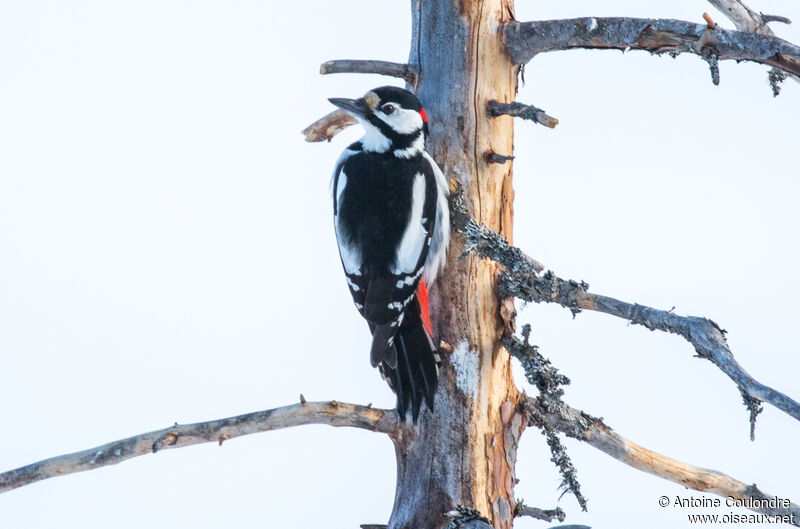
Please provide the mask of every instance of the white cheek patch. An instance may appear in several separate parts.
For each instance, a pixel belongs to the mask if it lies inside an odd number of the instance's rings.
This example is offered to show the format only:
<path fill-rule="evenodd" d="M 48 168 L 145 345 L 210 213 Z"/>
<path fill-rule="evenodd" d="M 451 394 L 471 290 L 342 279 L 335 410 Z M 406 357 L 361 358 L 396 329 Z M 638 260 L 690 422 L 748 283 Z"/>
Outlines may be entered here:
<path fill-rule="evenodd" d="M 422 128 L 423 122 L 421 115 L 417 111 L 398 108 L 391 114 L 387 115 L 382 112 L 377 112 L 375 115 L 390 126 L 400 134 L 410 134 Z"/>

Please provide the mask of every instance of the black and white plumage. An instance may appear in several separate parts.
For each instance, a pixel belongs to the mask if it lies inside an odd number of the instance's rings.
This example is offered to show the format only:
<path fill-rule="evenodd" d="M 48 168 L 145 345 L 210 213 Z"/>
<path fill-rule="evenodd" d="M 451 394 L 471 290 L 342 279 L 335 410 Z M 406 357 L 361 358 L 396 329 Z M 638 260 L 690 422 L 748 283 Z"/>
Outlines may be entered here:
<path fill-rule="evenodd" d="M 346 149 L 338 160 L 333 177 L 334 223 L 340 255 L 352 297 L 359 312 L 367 321 L 373 336 L 370 357 L 371 364 L 378 367 L 397 396 L 397 411 L 403 419 L 411 409 L 413 421 L 417 420 L 423 399 L 432 411 L 437 384 L 439 360 L 430 325 L 426 283 L 430 284 L 444 264 L 449 238 L 448 186 L 442 172 L 424 148 L 428 117 L 416 96 L 404 89 L 387 86 L 374 89 L 360 99 L 329 99 L 332 103 L 356 117 L 365 129 L 365 135 Z"/>

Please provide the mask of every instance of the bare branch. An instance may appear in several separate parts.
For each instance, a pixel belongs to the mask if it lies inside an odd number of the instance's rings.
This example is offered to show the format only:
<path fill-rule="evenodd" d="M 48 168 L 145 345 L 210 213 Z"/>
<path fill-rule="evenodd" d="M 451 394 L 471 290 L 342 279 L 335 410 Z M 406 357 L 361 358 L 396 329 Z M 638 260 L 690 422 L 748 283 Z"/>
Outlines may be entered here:
<path fill-rule="evenodd" d="M 176 425 L 164 429 L 141 434 L 75 453 L 54 457 L 0 474 L 0 494 L 44 479 L 98 468 L 162 450 L 212 442 L 222 445 L 223 441 L 244 435 L 309 424 L 325 424 L 338 427 L 349 426 L 394 436 L 399 428 L 398 418 L 394 410 L 385 410 L 334 401 L 326 402 L 308 402 L 211 421 L 184 425 Z"/>
<path fill-rule="evenodd" d="M 515 157 L 512 155 L 503 155 L 496 153 L 492 151 L 488 151 L 490 152 L 485 153 L 485 159 L 487 163 L 492 164 L 503 164 L 509 161 L 512 161 Z"/>
<path fill-rule="evenodd" d="M 493 100 L 488 102 L 488 114 L 493 117 L 497 117 L 503 115 L 507 115 L 533 121 L 552 129 L 556 127 L 559 123 L 558 119 L 548 116 L 545 111 L 532 105 L 526 105 L 518 102 L 508 103 L 503 103 Z"/>
<path fill-rule="evenodd" d="M 694 490 L 716 494 L 723 497 L 732 497 L 743 502 L 739 506 L 772 516 L 780 516 L 786 522 L 800 527 L 800 506 L 789 502 L 785 497 L 777 498 L 764 493 L 754 485 L 749 485 L 718 471 L 696 467 L 649 450 L 623 437 L 615 432 L 601 420 L 562 403 L 557 410 L 542 405 L 539 399 L 527 398 L 525 405 L 531 413 L 531 419 L 544 418 L 546 428 L 558 430 L 570 437 L 583 441 L 616 459 L 634 468 L 657 476 Z"/>
<path fill-rule="evenodd" d="M 539 275 L 544 266 L 513 246 L 497 233 L 472 219 L 463 207 L 459 192 L 452 192 L 451 197 L 452 225 L 455 230 L 464 234 L 466 242 L 465 251 L 490 259 L 504 266 L 506 270 L 498 285 L 499 298 L 515 297 L 527 301 L 557 303 L 569 309 L 575 314 L 583 310 L 591 310 L 616 316 L 646 327 L 651 330 L 659 330 L 680 335 L 693 345 L 698 355 L 712 362 L 734 381 L 742 392 L 754 400 L 747 403 L 752 421 L 757 413 L 753 411 L 760 401 L 767 402 L 800 421 L 800 404 L 786 395 L 757 381 L 738 364 L 728 346 L 722 329 L 714 322 L 705 318 L 690 316 L 681 316 L 669 311 L 659 310 L 637 304 L 633 304 L 589 292 L 589 285 L 583 282 L 563 280 L 551 272 Z"/>
<path fill-rule="evenodd" d="M 757 33 L 762 35 L 771 36 L 776 35 L 768 25 L 769 21 L 778 21 L 786 23 L 792 23 L 788 18 L 757 13 L 739 0 L 707 0 L 716 8 L 731 20 L 738 31 Z M 779 84 L 785 77 L 785 73 L 777 68 L 772 68 L 769 75 L 770 83 L 776 97 L 780 92 Z M 780 59 L 800 66 L 800 61 L 781 54 Z M 796 81 L 800 82 L 800 76 L 794 74 L 790 76 Z M 783 78 L 779 75 L 783 72 Z"/>
<path fill-rule="evenodd" d="M 751 61 L 770 65 L 794 74 L 800 74 L 800 47 L 773 36 L 739 31 L 731 31 L 718 28 L 710 29 L 704 24 L 668 19 L 612 18 L 589 17 L 576 19 L 522 22 L 512 21 L 506 25 L 505 32 L 509 54 L 516 63 L 525 64 L 539 53 L 576 48 L 629 50 L 628 49 L 644 50 L 657 54 L 667 53 L 673 55 L 689 52 L 707 59 L 710 55 L 719 60 Z"/>
<path fill-rule="evenodd" d="M 445 517 L 450 519 L 450 522 L 445 529 L 493 529 L 490 521 L 474 508 L 461 505 L 457 505 L 453 510 L 443 514 Z"/>
<path fill-rule="evenodd" d="M 349 73 L 377 74 L 395 77 L 403 79 L 412 86 L 416 85 L 417 79 L 417 74 L 413 67 L 407 64 L 403 64 L 377 60 L 332 60 L 324 63 L 320 66 L 320 74 Z"/>
<path fill-rule="evenodd" d="M 739 0 L 708 0 L 708 2 L 718 9 L 722 13 L 732 22 L 738 31 L 752 32 L 767 35 L 775 35 L 767 26 L 767 21 L 761 14 L 754 11 Z"/>
<path fill-rule="evenodd" d="M 693 345 L 698 355 L 712 362 L 735 382 L 741 391 L 753 399 L 770 403 L 800 421 L 800 403 L 783 394 L 757 381 L 738 364 L 728 346 L 722 329 L 713 321 L 700 317 L 678 315 L 671 311 L 660 310 L 637 304 L 633 304 L 589 292 L 587 283 L 563 280 L 550 272 L 540 276 L 516 276 L 508 274 L 503 277 L 498 288 L 501 297 L 517 297 L 527 301 L 557 303 L 576 313 L 583 309 L 601 312 L 619 317 L 652 330 L 658 330 L 680 335 Z M 753 419 L 753 407 L 748 404 Z"/>
<path fill-rule="evenodd" d="M 464 234 L 467 242 L 465 251 L 493 260 L 522 275 L 541 272 L 545 269 L 542 264 L 528 256 L 519 249 L 509 244 L 495 232 L 482 224 L 477 223 L 466 210 L 463 204 L 463 188 L 454 178 L 449 179 L 450 195 L 451 227 L 457 232 Z"/>
<path fill-rule="evenodd" d="M 316 121 L 302 131 L 306 142 L 315 142 L 330 141 L 337 134 L 346 128 L 357 123 L 357 120 L 345 111 L 337 109 Z"/>

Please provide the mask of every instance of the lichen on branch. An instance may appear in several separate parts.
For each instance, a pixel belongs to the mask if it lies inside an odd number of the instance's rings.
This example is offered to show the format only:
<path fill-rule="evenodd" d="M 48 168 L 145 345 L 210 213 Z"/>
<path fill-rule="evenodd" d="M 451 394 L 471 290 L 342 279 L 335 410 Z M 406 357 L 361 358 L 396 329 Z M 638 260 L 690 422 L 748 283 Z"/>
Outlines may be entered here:
<path fill-rule="evenodd" d="M 749 61 L 766 64 L 796 75 L 800 73 L 800 47 L 778 37 L 745 31 L 724 30 L 716 25 L 710 29 L 706 23 L 695 23 L 682 20 L 611 17 L 586 17 L 573 19 L 521 22 L 513 21 L 507 24 L 504 30 L 509 54 L 516 63 L 524 64 L 540 53 L 578 48 L 595 49 L 644 50 L 654 54 L 669 54 L 673 56 L 683 53 L 697 54 L 707 60 L 713 55 L 713 61 L 722 60 Z"/>

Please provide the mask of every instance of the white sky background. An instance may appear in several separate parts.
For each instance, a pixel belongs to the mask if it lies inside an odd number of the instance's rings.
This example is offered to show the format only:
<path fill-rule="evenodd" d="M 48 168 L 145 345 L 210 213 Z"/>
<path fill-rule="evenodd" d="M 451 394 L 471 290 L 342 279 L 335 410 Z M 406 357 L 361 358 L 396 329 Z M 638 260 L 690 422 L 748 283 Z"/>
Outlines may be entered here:
<path fill-rule="evenodd" d="M 305 144 L 298 131 L 331 109 L 327 96 L 353 97 L 393 79 L 357 75 L 318 76 L 319 63 L 336 57 L 406 61 L 410 32 L 408 2 L 341 1 L 261 2 L 55 2 L 1 0 L 0 10 L 0 471 L 170 425 L 218 418 L 297 402 L 298 395 L 391 407 L 394 397 L 368 361 L 369 334 L 350 301 L 336 252 L 328 194 L 329 175 L 340 150 L 361 133 L 353 129 L 328 144 Z M 797 273 L 800 188 L 797 160 L 800 84 L 786 81 L 782 96 L 773 100 L 763 66 L 721 62 L 722 85 L 712 86 L 707 65 L 696 57 L 656 58 L 640 52 L 574 52 L 541 55 L 530 64 L 518 99 L 545 108 L 562 123 L 554 130 L 519 121 L 516 131 L 516 243 L 564 277 L 587 280 L 597 293 L 714 319 L 727 329 L 734 355 L 755 377 L 799 399 L 797 337 L 800 284 Z M 387 437 L 314 425 L 141 457 L 113 467 L 48 480 L 0 496 L 0 528 L 271 527 L 355 527 L 387 521 L 394 500 L 394 451 Z M 573 383 L 565 392 L 568 403 L 605 418 L 618 432 L 656 451 L 757 484 L 765 491 L 800 502 L 797 452 L 800 424 L 768 405 L 760 418 L 755 444 L 748 440 L 747 414 L 733 383 L 679 338 L 632 327 L 610 316 L 535 305 L 520 312 L 519 323 L 533 323 L 533 340 Z M 730 510 L 660 508 L 658 496 L 692 495 L 683 488 L 636 471 L 579 442 L 566 441 L 590 505 L 584 514 L 570 495 L 557 502 L 559 479 L 541 435 L 531 429 L 520 446 L 517 495 L 536 507 L 563 506 L 568 521 L 598 528 L 684 527 L 687 513 L 727 514 Z M 518 2 L 518 20 L 589 16 L 650 16 L 700 20 L 705 10 L 726 28 L 729 23 L 701 0 L 575 2 Z M 796 1 L 752 2 L 754 9 L 800 19 Z M 781 36 L 800 43 L 800 25 L 772 25 Z M 548 527 L 544 522 L 522 519 L 519 528 Z"/>

